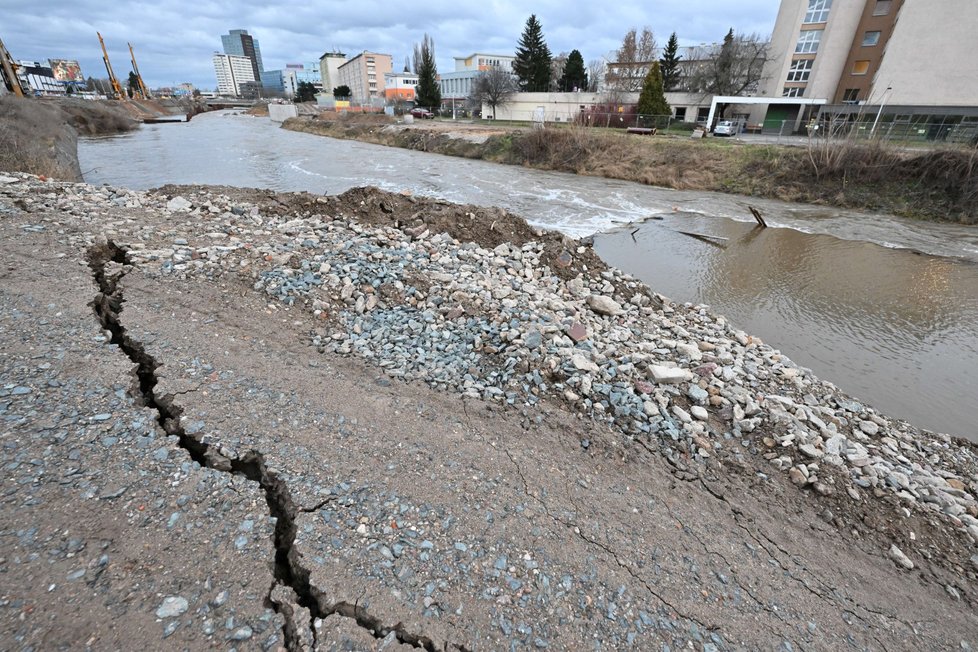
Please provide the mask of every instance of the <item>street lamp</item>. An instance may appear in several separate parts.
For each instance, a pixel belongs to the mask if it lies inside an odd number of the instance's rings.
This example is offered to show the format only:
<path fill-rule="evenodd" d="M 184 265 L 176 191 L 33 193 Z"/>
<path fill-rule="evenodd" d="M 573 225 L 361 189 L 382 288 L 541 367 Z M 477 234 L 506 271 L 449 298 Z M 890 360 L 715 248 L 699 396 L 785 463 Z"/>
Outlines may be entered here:
<path fill-rule="evenodd" d="M 871 136 L 875 137 L 876 133 L 877 126 L 881 117 L 882 112 L 884 108 L 886 99 L 888 93 L 892 91 L 892 87 L 888 86 L 883 93 L 881 97 L 879 109 L 876 118 L 875 118 L 871 132 Z"/>

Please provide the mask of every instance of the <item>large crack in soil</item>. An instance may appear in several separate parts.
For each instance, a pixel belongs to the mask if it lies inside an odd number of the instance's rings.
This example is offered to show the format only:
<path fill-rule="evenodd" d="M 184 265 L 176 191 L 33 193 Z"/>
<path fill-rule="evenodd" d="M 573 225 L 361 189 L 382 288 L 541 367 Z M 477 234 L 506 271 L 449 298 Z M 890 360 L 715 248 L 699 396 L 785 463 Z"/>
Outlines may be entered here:
<path fill-rule="evenodd" d="M 292 605 L 271 599 L 272 593 L 278 584 L 292 590 L 298 605 L 309 611 L 309 627 L 315 644 L 316 622 L 334 615 L 352 619 L 375 639 L 384 639 L 393 634 L 400 643 L 431 652 L 453 649 L 468 652 L 462 644 L 444 642 L 439 648 L 429 636 L 408 631 L 402 624 L 387 625 L 358 604 L 344 601 L 329 603 L 324 594 L 311 583 L 309 570 L 303 566 L 295 546 L 297 514 L 305 511 L 292 498 L 287 483 L 268 467 L 261 452 L 252 450 L 236 457 L 226 457 L 214 447 L 187 433 L 181 424 L 182 408 L 174 402 L 172 395 L 158 396 L 156 392 L 160 362 L 147 352 L 143 344 L 130 336 L 120 320 L 124 299 L 121 282 L 132 263 L 124 249 L 109 241 L 89 249 L 87 259 L 99 291 L 91 305 L 100 323 L 110 334 L 112 344 L 117 345 L 135 365 L 135 382 L 131 392 L 140 404 L 156 411 L 158 424 L 166 433 L 177 437 L 180 445 L 201 466 L 244 477 L 258 484 L 264 493 L 270 516 L 275 519 L 273 572 L 275 580 L 269 593 L 268 603 L 285 618 L 284 636 L 288 650 L 301 650 L 304 646 Z M 116 272 L 106 271 L 110 262 L 121 266 Z"/>

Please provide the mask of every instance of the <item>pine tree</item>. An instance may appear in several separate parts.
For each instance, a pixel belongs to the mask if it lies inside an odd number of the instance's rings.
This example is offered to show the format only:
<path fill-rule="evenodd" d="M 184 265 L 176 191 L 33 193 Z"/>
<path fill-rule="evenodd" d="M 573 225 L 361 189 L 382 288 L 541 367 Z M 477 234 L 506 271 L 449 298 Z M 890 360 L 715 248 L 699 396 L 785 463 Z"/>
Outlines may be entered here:
<path fill-rule="evenodd" d="M 671 108 L 664 96 L 663 83 L 659 62 L 655 61 L 652 65 L 644 80 L 637 107 L 638 115 L 661 116 L 671 115 Z"/>
<path fill-rule="evenodd" d="M 582 91 L 586 90 L 588 86 L 588 74 L 586 70 L 583 58 L 579 50 L 574 49 L 569 54 L 563 70 L 563 73 L 558 84 L 558 89 L 563 92 Z"/>
<path fill-rule="evenodd" d="M 683 57 L 678 56 L 678 41 L 676 33 L 674 31 L 668 40 L 667 45 L 660 60 L 660 67 L 662 75 L 663 85 L 665 91 L 673 91 L 679 86 L 681 75 L 681 71 L 679 68 L 679 63 Z"/>
<path fill-rule="evenodd" d="M 437 80 L 437 73 L 433 41 L 430 36 L 426 33 L 420 46 L 415 45 L 415 65 L 418 81 L 415 92 L 415 99 L 418 106 L 427 108 L 436 113 L 441 107 L 441 95 Z"/>
<path fill-rule="evenodd" d="M 551 53 L 544 40 L 541 26 L 535 15 L 531 15 L 527 21 L 516 51 L 516 58 L 513 64 L 513 71 L 517 77 L 520 90 L 524 92 L 545 92 L 549 89 L 550 75 Z"/>

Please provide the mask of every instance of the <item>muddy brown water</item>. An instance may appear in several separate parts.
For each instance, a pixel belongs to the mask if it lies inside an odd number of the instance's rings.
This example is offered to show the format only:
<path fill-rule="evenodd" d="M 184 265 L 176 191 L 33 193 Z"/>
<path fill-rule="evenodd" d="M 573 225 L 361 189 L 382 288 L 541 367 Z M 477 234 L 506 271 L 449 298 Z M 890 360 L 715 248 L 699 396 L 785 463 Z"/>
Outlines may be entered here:
<path fill-rule="evenodd" d="M 86 181 L 146 190 L 166 183 L 244 186 L 332 194 L 366 184 L 393 191 L 407 190 L 459 202 L 502 207 L 524 216 L 529 222 L 577 237 L 593 235 L 595 249 L 606 261 L 646 281 L 653 289 L 680 302 L 706 303 L 738 327 L 755 335 L 867 404 L 919 426 L 978 440 L 974 412 L 978 399 L 978 228 L 915 222 L 895 217 L 712 193 L 668 190 L 617 181 L 538 171 L 325 138 L 281 130 L 267 119 L 227 113 L 199 115 L 191 123 L 147 126 L 129 135 L 81 141 L 79 154 Z M 762 210 L 772 228 L 755 229 L 746 206 L 750 204 Z M 680 231 L 715 236 L 711 242 L 693 238 Z"/>

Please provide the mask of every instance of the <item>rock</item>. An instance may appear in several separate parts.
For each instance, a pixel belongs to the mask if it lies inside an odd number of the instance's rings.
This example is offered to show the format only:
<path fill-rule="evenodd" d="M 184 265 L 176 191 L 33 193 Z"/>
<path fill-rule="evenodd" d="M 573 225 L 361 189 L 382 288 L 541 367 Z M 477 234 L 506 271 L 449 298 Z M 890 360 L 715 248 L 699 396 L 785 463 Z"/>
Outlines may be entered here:
<path fill-rule="evenodd" d="M 692 416 L 699 420 L 704 421 L 708 420 L 709 414 L 707 410 L 703 406 L 695 405 L 690 407 L 690 412 Z"/>
<path fill-rule="evenodd" d="M 165 598 L 163 602 L 156 611 L 156 617 L 162 619 L 167 618 L 171 618 L 179 616 L 186 612 L 188 608 L 188 602 L 185 598 L 178 596 L 170 596 Z"/>
<path fill-rule="evenodd" d="M 524 338 L 525 345 L 530 349 L 536 349 L 540 347 L 543 341 L 542 334 L 536 330 L 530 330 Z"/>
<path fill-rule="evenodd" d="M 864 421 L 859 421 L 859 429 L 867 435 L 871 436 L 875 436 L 879 431 L 879 425 L 872 421 L 862 420 Z"/>
<path fill-rule="evenodd" d="M 911 570 L 914 568 L 914 564 L 894 543 L 889 550 L 888 555 L 897 565 L 903 567 L 904 569 Z"/>
<path fill-rule="evenodd" d="M 582 371 L 586 371 L 596 373 L 599 371 L 598 365 L 592 361 L 587 359 L 584 355 L 577 353 L 572 355 L 571 361 L 575 368 Z"/>
<path fill-rule="evenodd" d="M 811 444 L 803 444 L 799 446 L 799 450 L 808 457 L 816 459 L 823 457 L 825 453 L 817 448 Z"/>
<path fill-rule="evenodd" d="M 567 335 L 576 343 L 582 342 L 588 338 L 587 330 L 583 325 L 578 322 L 574 322 L 572 326 L 567 331 Z"/>
<path fill-rule="evenodd" d="M 608 316 L 617 316 L 623 312 L 621 305 L 609 297 L 601 295 L 592 294 L 587 298 L 586 303 L 595 313 Z"/>
<path fill-rule="evenodd" d="M 191 202 L 180 196 L 176 196 L 167 202 L 167 210 L 171 212 L 178 212 L 189 211 L 192 206 Z"/>
<path fill-rule="evenodd" d="M 661 384 L 677 384 L 685 381 L 689 379 L 689 374 L 686 370 L 675 367 L 669 367 L 658 365 L 653 365 L 648 369 L 654 381 Z"/>
<path fill-rule="evenodd" d="M 796 466 L 789 469 L 789 477 L 792 483 L 798 486 L 803 486 L 807 483 L 808 479 L 806 475 Z"/>
<path fill-rule="evenodd" d="M 249 640 L 253 635 L 253 629 L 249 626 L 245 625 L 236 629 L 228 636 L 228 640 L 241 641 Z"/>

